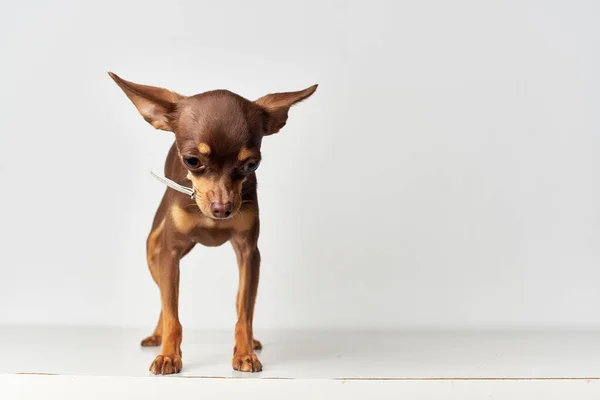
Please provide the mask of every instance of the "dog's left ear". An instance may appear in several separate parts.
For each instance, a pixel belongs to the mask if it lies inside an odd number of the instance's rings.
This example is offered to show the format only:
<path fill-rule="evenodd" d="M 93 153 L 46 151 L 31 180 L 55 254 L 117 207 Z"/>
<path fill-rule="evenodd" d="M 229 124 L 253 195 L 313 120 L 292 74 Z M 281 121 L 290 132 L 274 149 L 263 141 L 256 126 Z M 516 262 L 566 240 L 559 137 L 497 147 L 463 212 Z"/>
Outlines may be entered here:
<path fill-rule="evenodd" d="M 294 92 L 276 93 L 266 95 L 255 101 L 255 103 L 262 107 L 265 111 L 265 135 L 270 135 L 279 132 L 286 124 L 290 107 L 298 103 L 312 95 L 316 90 L 319 85 L 315 85 L 303 90 Z"/>

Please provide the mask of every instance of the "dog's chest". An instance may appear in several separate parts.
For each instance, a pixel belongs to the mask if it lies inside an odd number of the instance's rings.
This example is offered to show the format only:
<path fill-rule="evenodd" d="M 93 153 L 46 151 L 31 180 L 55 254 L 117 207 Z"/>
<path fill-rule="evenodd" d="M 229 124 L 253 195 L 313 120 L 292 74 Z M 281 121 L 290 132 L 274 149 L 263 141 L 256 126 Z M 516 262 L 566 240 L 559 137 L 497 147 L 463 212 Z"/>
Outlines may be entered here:
<path fill-rule="evenodd" d="M 193 229 L 190 233 L 190 237 L 196 242 L 206 246 L 219 246 L 230 240 L 234 232 L 232 229 L 224 228 L 218 228 L 197 228 Z"/>
<path fill-rule="evenodd" d="M 230 240 L 235 233 L 251 230 L 256 220 L 256 213 L 255 209 L 245 209 L 229 219 L 225 220 L 215 220 L 204 216 L 196 212 L 190 212 L 179 206 L 173 206 L 171 209 L 171 216 L 170 221 L 177 232 L 188 236 L 195 242 L 208 246 L 219 246 Z"/>

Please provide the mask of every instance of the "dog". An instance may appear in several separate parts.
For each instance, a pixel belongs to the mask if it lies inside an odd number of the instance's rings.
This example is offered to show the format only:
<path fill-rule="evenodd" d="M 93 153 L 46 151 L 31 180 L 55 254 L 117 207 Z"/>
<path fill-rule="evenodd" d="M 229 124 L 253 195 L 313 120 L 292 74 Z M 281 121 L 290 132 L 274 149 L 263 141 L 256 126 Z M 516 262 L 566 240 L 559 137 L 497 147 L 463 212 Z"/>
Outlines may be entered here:
<path fill-rule="evenodd" d="M 311 96 L 317 90 L 317 84 L 300 91 L 268 94 L 255 101 L 250 101 L 227 90 L 210 91 L 192 96 L 185 96 L 163 88 L 143 85 L 127 81 L 109 71 L 110 76 L 132 102 L 144 119 L 156 129 L 174 132 L 175 140 L 166 157 L 165 176 L 181 185 L 191 187 L 194 192 L 193 198 L 168 187 L 158 208 L 146 243 L 148 265 L 153 279 L 160 289 L 161 309 L 157 325 L 152 335 L 142 340 L 141 346 L 162 346 L 160 355 L 155 358 L 149 369 L 154 374 L 173 374 L 182 371 L 182 327 L 178 315 L 179 270 L 180 260 L 198 243 L 208 246 L 220 246 L 229 240 L 235 252 L 239 269 L 239 285 L 236 302 L 237 318 L 232 364 L 234 370 L 249 372 L 262 371 L 262 365 L 255 353 L 262 345 L 253 336 L 253 315 L 258 286 L 261 256 L 257 244 L 259 233 L 259 214 L 256 171 L 261 161 L 261 145 L 263 137 L 278 133 L 286 124 L 290 107 Z"/>

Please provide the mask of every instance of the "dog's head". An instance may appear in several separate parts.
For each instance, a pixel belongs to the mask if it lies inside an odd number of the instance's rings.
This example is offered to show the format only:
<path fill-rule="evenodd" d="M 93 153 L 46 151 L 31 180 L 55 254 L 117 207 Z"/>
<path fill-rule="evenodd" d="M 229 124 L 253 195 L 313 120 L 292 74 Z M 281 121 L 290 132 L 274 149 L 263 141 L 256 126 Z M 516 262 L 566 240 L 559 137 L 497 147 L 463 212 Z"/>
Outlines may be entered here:
<path fill-rule="evenodd" d="M 212 91 L 192 96 L 184 96 L 162 88 L 136 84 L 125 80 L 112 73 L 108 73 L 133 103 L 145 120 L 157 129 L 174 132 L 180 161 L 188 171 L 187 175 L 193 184 L 196 194 L 195 198 L 199 208 L 206 216 L 217 219 L 227 218 L 235 214 L 241 206 L 241 192 L 243 182 L 256 171 L 260 163 L 261 157 L 260 147 L 263 136 L 277 133 L 286 124 L 290 107 L 307 98 L 315 92 L 317 84 L 301 91 L 269 94 L 255 101 L 250 101 L 229 91 L 223 90 Z"/>

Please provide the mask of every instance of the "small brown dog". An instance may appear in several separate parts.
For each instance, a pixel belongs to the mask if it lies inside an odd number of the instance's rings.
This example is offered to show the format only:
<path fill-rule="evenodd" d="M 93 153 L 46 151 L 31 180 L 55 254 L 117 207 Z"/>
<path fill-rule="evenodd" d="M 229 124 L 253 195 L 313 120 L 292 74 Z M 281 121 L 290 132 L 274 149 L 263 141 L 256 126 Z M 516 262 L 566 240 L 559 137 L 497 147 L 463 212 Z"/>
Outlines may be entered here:
<path fill-rule="evenodd" d="M 179 184 L 193 188 L 195 202 L 190 204 L 190 197 L 168 187 L 157 210 L 147 242 L 147 260 L 152 277 L 159 287 L 162 307 L 157 326 L 153 334 L 142 341 L 142 346 L 159 346 L 162 342 L 162 350 L 150 366 L 150 371 L 155 374 L 170 374 L 180 372 L 182 368 L 181 352 L 182 330 L 178 315 L 179 261 L 198 243 L 208 246 L 219 246 L 230 240 L 235 251 L 239 267 L 239 286 L 236 303 L 238 319 L 235 328 L 235 343 L 232 364 L 235 370 L 250 372 L 261 371 L 262 366 L 253 350 L 261 348 L 261 344 L 253 338 L 253 314 L 259 279 L 260 255 L 257 243 L 259 232 L 259 218 L 255 172 L 261 160 L 260 150 L 262 138 L 280 131 L 287 122 L 289 107 L 307 98 L 315 92 L 317 85 L 295 92 L 269 94 L 253 102 L 226 90 L 212 91 L 188 97 L 161 88 L 136 84 L 125 80 L 109 72 L 111 77 L 133 103 L 145 120 L 157 129 L 175 133 L 175 141 L 166 158 L 165 176 Z"/>

